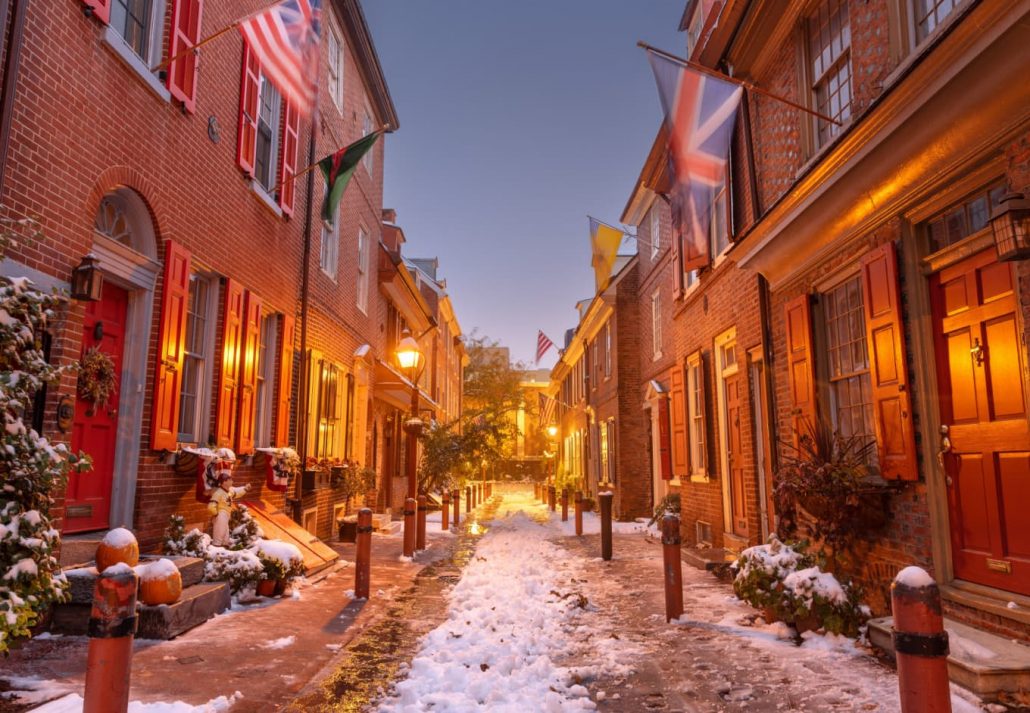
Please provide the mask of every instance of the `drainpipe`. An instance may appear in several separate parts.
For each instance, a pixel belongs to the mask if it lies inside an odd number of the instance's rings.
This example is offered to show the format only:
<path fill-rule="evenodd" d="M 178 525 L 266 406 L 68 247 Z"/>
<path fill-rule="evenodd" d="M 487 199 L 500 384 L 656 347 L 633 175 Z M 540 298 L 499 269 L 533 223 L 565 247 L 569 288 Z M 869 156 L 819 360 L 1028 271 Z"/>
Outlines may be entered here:
<path fill-rule="evenodd" d="M 16 86 L 20 68 L 21 51 L 24 32 L 24 26 L 29 0 L 13 0 L 13 11 L 10 22 L 10 27 L 6 43 L 7 51 L 4 59 L 2 88 L 0 86 L 0 196 L 2 196 L 9 148 Z M 7 21 L 8 10 L 12 3 L 5 1 L 0 11 L 0 28 L 4 27 Z"/>

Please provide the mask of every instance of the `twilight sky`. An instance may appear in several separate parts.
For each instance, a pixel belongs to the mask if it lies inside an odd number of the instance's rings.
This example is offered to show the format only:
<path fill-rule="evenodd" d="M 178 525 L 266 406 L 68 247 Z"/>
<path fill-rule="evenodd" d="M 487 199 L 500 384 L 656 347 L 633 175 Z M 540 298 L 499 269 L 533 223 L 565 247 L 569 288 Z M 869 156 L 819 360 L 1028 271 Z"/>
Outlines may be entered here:
<path fill-rule="evenodd" d="M 386 141 L 385 206 L 395 208 L 408 240 L 405 253 L 412 258 L 437 256 L 461 325 L 467 335 L 475 329 L 511 348 L 512 359 L 533 362 L 538 328 L 561 347 L 564 330 L 576 324 L 575 301 L 593 296 L 587 213 L 616 225 L 661 121 L 659 102 L 645 52 L 635 45 L 638 38 L 681 55 L 685 37 L 676 31 L 685 0 L 367 0 L 363 5 L 400 119 L 401 128 Z M 557 356 L 552 350 L 540 364 L 549 367 Z"/>

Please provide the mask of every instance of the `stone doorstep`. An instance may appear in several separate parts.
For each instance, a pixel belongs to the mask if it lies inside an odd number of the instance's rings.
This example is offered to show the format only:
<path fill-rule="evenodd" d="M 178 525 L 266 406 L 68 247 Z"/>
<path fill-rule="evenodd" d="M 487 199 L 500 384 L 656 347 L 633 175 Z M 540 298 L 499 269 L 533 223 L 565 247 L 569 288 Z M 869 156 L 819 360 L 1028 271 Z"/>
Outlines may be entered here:
<path fill-rule="evenodd" d="M 987 700 L 996 699 L 1000 693 L 1030 697 L 1030 647 L 946 618 L 944 624 L 949 635 L 951 652 L 948 658 L 949 679 Z M 893 657 L 893 617 L 883 617 L 870 620 L 868 624 L 868 635 L 871 643 Z"/>
<path fill-rule="evenodd" d="M 725 549 L 717 548 L 698 549 L 694 547 L 684 546 L 681 551 L 681 557 L 682 561 L 698 569 L 707 571 L 711 571 L 723 565 L 727 562 Z"/>
<path fill-rule="evenodd" d="M 84 563 L 62 569 L 70 584 L 71 603 L 82 604 L 91 604 L 97 575 L 92 558 Z M 175 563 L 180 572 L 184 590 L 200 582 L 204 575 L 204 561 L 198 558 L 174 556 L 143 555 L 140 559 L 141 564 L 161 559 L 168 559 Z"/>

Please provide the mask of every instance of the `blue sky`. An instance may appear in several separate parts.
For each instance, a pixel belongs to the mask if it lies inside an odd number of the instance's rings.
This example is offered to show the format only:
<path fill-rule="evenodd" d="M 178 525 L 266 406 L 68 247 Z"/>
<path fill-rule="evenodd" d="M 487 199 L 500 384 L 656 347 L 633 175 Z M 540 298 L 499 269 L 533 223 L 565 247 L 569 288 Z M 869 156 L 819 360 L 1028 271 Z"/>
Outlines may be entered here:
<path fill-rule="evenodd" d="M 405 253 L 411 257 L 437 257 L 464 332 L 475 329 L 509 347 L 514 359 L 532 362 L 538 329 L 543 329 L 559 346 L 565 329 L 576 325 L 575 301 L 594 295 L 586 214 L 617 222 L 662 119 L 658 99 L 645 53 L 635 45 L 640 39 L 681 55 L 685 37 L 676 30 L 685 0 L 365 0 L 363 5 L 402 125 L 386 142 L 385 206 L 395 208 L 408 240 Z M 550 366 L 556 357 L 553 350 L 540 364 Z"/>

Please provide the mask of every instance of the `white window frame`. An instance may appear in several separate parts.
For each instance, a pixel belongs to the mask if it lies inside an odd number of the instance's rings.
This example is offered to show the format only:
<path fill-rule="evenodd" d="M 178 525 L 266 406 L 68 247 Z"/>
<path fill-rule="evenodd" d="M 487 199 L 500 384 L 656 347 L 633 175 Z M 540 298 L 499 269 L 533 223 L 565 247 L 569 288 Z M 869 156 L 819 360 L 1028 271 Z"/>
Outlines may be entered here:
<path fill-rule="evenodd" d="M 337 31 L 335 22 L 328 23 L 327 46 L 328 57 L 327 66 L 327 74 L 328 92 L 335 106 L 342 112 L 344 101 L 344 84 L 345 56 L 344 45 L 341 34 Z"/>
<path fill-rule="evenodd" d="M 936 23 L 923 34 L 920 29 L 920 21 L 918 15 L 917 5 L 921 0 L 905 0 L 908 4 L 907 9 L 911 16 L 911 24 L 914 47 L 918 47 L 937 34 L 940 28 L 947 26 L 960 8 L 966 4 L 967 0 L 944 0 L 940 5 L 950 4 L 951 6 L 942 17 L 936 17 L 937 13 L 936 7 L 926 17 L 933 15 Z"/>
<path fill-rule="evenodd" d="M 271 437 L 272 415 L 276 409 L 275 386 L 279 326 L 283 317 L 275 314 L 262 315 L 260 332 L 259 359 L 256 371 L 257 380 L 255 398 L 256 407 L 254 429 L 254 443 L 256 447 L 267 447 L 271 445 Z"/>
<path fill-rule="evenodd" d="M 807 90 L 811 108 L 831 116 L 832 112 L 819 106 L 819 88 L 845 65 L 847 65 L 848 83 L 848 99 L 846 111 L 842 111 L 839 117 L 833 117 L 840 121 L 840 125 L 829 123 L 815 116 L 811 116 L 812 138 L 811 144 L 816 151 L 833 142 L 850 122 L 854 115 L 855 84 L 851 48 L 850 8 L 847 0 L 821 0 L 814 12 L 807 16 L 804 23 L 804 40 L 805 76 L 808 86 Z M 814 65 L 817 60 L 812 53 L 812 20 L 823 11 L 823 8 L 834 3 L 840 3 L 848 13 L 847 34 L 847 45 L 843 44 L 843 31 L 839 32 L 826 47 L 831 49 L 834 43 L 841 44 L 841 51 L 830 62 L 820 58 L 821 66 L 818 71 Z M 823 54 L 833 50 L 824 48 Z"/>
<path fill-rule="evenodd" d="M 652 342 L 653 360 L 656 361 L 662 357 L 662 341 L 661 318 L 661 293 L 660 288 L 654 291 L 651 296 L 652 326 Z"/>
<path fill-rule="evenodd" d="M 370 241 L 368 231 L 364 226 L 360 225 L 358 230 L 357 247 L 357 270 L 356 293 L 356 307 L 364 314 L 368 314 L 369 257 L 371 252 L 369 246 Z"/>
<path fill-rule="evenodd" d="M 656 260 L 659 254 L 661 245 L 660 240 L 661 236 L 660 223 L 661 225 L 659 206 L 656 200 L 652 205 L 650 212 L 650 229 L 651 251 L 651 258 L 652 262 Z"/>
<path fill-rule="evenodd" d="M 322 221 L 320 252 L 320 269 L 328 278 L 334 282 L 338 280 L 340 237 L 339 239 L 340 207 L 336 209 L 331 222 Z"/>
<path fill-rule="evenodd" d="M 263 71 L 260 76 L 256 125 L 253 186 L 270 198 L 274 198 L 273 192 L 279 181 L 281 161 L 279 145 L 283 119 L 283 101 L 281 93 L 265 76 Z M 258 175 L 258 168 L 262 125 L 267 125 L 270 134 L 268 148 L 268 160 L 269 175 L 266 182 L 262 181 Z M 271 110 L 271 124 L 262 121 L 262 112 L 266 89 L 274 93 Z"/>
<path fill-rule="evenodd" d="M 190 416 L 193 420 L 191 432 L 182 431 L 182 421 L 185 413 L 182 409 L 182 387 L 186 382 L 186 371 L 191 367 L 184 361 L 194 357 L 186 356 L 184 360 L 182 380 L 178 397 L 180 405 L 179 421 L 176 425 L 177 431 L 177 438 L 180 442 L 201 445 L 207 444 L 210 433 L 210 420 L 212 393 L 214 380 L 214 363 L 215 341 L 219 304 L 222 297 L 217 276 L 201 272 L 193 272 L 190 277 L 190 289 L 196 283 L 206 283 L 208 300 L 205 306 L 205 324 L 201 337 L 203 341 L 201 356 L 197 359 L 200 373 L 197 379 L 197 392 L 194 398 L 193 412 Z M 188 315 L 186 330 L 189 336 L 191 319 Z"/>
<path fill-rule="evenodd" d="M 148 69 L 159 62 L 164 52 L 165 0 L 150 0 L 150 6 L 144 30 L 146 45 L 142 54 L 136 51 L 124 34 L 115 24 L 123 0 L 112 0 L 110 10 L 110 18 L 108 26 L 121 41 L 125 48 L 136 57 L 143 61 Z"/>
<path fill-rule="evenodd" d="M 702 408 L 703 404 L 698 394 L 704 395 L 706 387 L 702 360 L 699 352 L 689 355 L 686 361 L 687 415 L 687 437 L 691 481 L 708 481 L 707 416 Z"/>
<path fill-rule="evenodd" d="M 166 102 L 171 102 L 171 95 L 165 84 L 151 68 L 161 60 L 164 47 L 164 22 L 166 7 L 166 0 L 153 0 L 150 13 L 149 47 L 145 57 L 137 54 L 133 47 L 127 42 L 122 33 L 111 24 L 107 25 L 101 39 L 144 83 L 153 93 Z"/>
<path fill-rule="evenodd" d="M 605 346 L 604 365 L 605 378 L 606 380 L 611 377 L 612 372 L 611 349 L 611 321 L 610 319 L 605 323 L 604 342 Z"/>
<path fill-rule="evenodd" d="M 690 57 L 700 40 L 704 25 L 705 18 L 701 10 L 707 3 L 699 0 L 696 4 L 687 27 L 687 57 Z"/>
<path fill-rule="evenodd" d="M 715 337 L 713 350 L 716 375 L 719 467 L 722 475 L 722 492 L 724 522 L 728 524 L 732 522 L 732 511 L 729 454 L 729 432 L 727 412 L 726 382 L 740 372 L 740 356 L 737 348 L 735 327 L 732 327 Z M 734 358 L 731 363 L 727 357 L 731 350 Z M 727 525 L 727 532 L 732 529 Z"/>

